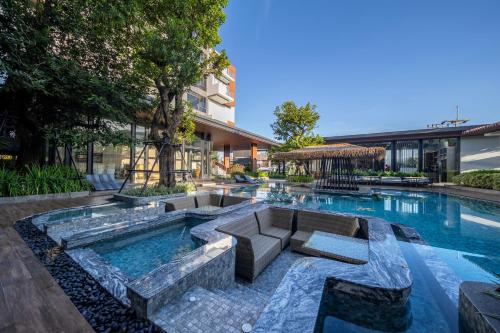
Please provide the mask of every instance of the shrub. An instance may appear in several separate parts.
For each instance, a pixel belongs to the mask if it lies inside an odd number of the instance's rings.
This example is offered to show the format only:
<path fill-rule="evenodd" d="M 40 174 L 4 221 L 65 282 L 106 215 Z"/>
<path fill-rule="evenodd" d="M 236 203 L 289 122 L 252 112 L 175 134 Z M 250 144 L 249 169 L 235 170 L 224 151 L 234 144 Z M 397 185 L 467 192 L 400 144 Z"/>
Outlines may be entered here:
<path fill-rule="evenodd" d="M 127 189 L 122 193 L 132 196 L 140 197 L 161 196 L 179 193 L 185 193 L 194 192 L 196 187 L 191 183 L 179 183 L 173 187 L 168 187 L 161 185 L 147 186 L 141 195 L 142 186 L 135 187 Z"/>
<path fill-rule="evenodd" d="M 59 193 L 74 192 L 92 189 L 91 184 L 85 180 L 79 180 L 78 175 L 74 169 L 66 166 L 52 166 L 42 167 L 35 165 L 19 170 L 9 170 L 4 168 L 0 169 L 0 190 L 2 196 L 13 196 L 34 195 L 54 193 Z"/>
<path fill-rule="evenodd" d="M 259 171 L 258 173 L 258 177 L 260 178 L 264 178 L 269 177 L 269 173 L 264 171 Z"/>
<path fill-rule="evenodd" d="M 313 181 L 314 179 L 312 175 L 288 175 L 286 179 L 287 179 L 288 182 L 303 183 L 309 183 Z"/>
<path fill-rule="evenodd" d="M 453 177 L 452 181 L 456 184 L 471 187 L 500 190 L 500 170 L 479 170 L 463 173 L 454 177 Z"/>
<path fill-rule="evenodd" d="M 269 176 L 269 178 L 276 179 L 286 179 L 286 175 L 281 173 L 270 173 Z"/>
<path fill-rule="evenodd" d="M 233 164 L 228 168 L 228 172 L 233 178 L 235 175 L 239 175 L 241 176 L 245 174 L 245 168 L 243 165 L 239 164 Z"/>

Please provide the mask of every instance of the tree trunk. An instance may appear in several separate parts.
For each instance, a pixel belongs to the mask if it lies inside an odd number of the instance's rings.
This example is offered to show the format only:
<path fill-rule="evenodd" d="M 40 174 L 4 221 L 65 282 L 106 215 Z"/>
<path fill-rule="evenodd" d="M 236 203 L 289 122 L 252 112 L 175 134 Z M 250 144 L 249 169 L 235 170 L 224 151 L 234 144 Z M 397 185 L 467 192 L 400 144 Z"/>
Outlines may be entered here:
<path fill-rule="evenodd" d="M 171 145 L 166 144 L 163 148 L 158 158 L 159 163 L 159 167 L 160 177 L 159 184 L 169 187 L 172 187 L 176 185 L 174 170 L 175 172 L 175 147 Z"/>
<path fill-rule="evenodd" d="M 18 126 L 17 134 L 19 139 L 20 147 L 19 152 L 16 159 L 16 168 L 21 168 L 27 165 L 31 165 L 35 164 L 42 165 L 44 164 L 44 156 L 45 158 L 43 147 L 44 138 L 43 134 L 39 131 L 35 130 L 31 131 L 23 126 Z"/>

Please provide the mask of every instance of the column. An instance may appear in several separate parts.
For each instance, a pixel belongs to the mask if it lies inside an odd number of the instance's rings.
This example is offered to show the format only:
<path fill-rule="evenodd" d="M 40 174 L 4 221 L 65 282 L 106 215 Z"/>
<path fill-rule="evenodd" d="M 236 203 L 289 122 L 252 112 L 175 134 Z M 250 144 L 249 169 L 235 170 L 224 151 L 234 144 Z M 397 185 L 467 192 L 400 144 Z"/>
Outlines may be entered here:
<path fill-rule="evenodd" d="M 230 166 L 230 145 L 224 145 L 224 166 L 225 168 L 229 168 Z"/>
<path fill-rule="evenodd" d="M 251 145 L 251 158 L 252 172 L 256 172 L 257 170 L 257 144 L 253 143 Z"/>
<path fill-rule="evenodd" d="M 71 161 L 72 147 L 71 145 L 66 143 L 64 146 L 64 165 L 69 166 L 71 167 L 72 165 Z"/>
<path fill-rule="evenodd" d="M 88 142 L 87 147 L 86 169 L 86 173 L 90 175 L 91 174 L 93 174 L 93 160 L 94 146 L 93 142 Z"/>
<path fill-rule="evenodd" d="M 391 171 L 396 171 L 397 165 L 397 152 L 396 141 L 392 141 L 391 144 Z"/>
<path fill-rule="evenodd" d="M 424 140 L 420 139 L 418 141 L 418 172 L 422 172 L 423 170 L 423 141 Z"/>
<path fill-rule="evenodd" d="M 130 170 L 135 169 L 136 151 L 136 130 L 137 132 L 136 126 L 138 126 L 135 123 L 131 124 L 131 134 L 132 142 L 130 148 L 130 164 L 129 168 Z M 129 171 L 131 174 L 129 179 L 129 183 L 135 183 L 136 176 L 134 171 Z"/>

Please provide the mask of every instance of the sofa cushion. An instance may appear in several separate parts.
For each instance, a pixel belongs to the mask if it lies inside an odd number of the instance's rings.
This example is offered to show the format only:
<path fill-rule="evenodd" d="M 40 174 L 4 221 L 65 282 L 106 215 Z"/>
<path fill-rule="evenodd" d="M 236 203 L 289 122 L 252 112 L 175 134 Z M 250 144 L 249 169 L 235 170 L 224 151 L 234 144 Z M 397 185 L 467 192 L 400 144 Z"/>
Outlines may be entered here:
<path fill-rule="evenodd" d="M 199 208 L 207 206 L 213 206 L 220 207 L 221 205 L 222 195 L 218 194 L 203 194 L 201 195 L 197 195 L 196 197 L 197 207 Z"/>
<path fill-rule="evenodd" d="M 353 217 L 315 212 L 303 211 L 299 211 L 297 217 L 297 229 L 301 231 L 312 232 L 316 230 L 352 237 L 355 236 L 359 229 L 358 218 Z"/>
<path fill-rule="evenodd" d="M 293 210 L 273 207 L 271 208 L 267 208 L 263 210 L 256 212 L 256 214 L 260 229 L 261 233 L 265 233 L 265 230 L 271 227 L 281 228 L 291 231 L 292 227 L 292 223 L 294 211 Z"/>
<path fill-rule="evenodd" d="M 291 235 L 291 230 L 274 227 L 269 227 L 262 231 L 261 230 L 261 234 L 267 236 L 273 237 L 279 239 L 281 244 L 281 249 L 284 249 L 289 243 Z"/>
<path fill-rule="evenodd" d="M 249 198 L 240 197 L 232 196 L 224 196 L 222 202 L 222 207 L 226 207 L 238 204 L 243 202 L 247 200 L 249 200 Z"/>
<path fill-rule="evenodd" d="M 281 250 L 281 243 L 279 239 L 262 235 L 256 235 L 251 238 L 252 246 L 254 253 L 254 266 L 253 279 L 255 279 L 265 267 L 266 267 L 280 254 Z"/>
<path fill-rule="evenodd" d="M 192 209 L 196 208 L 195 197 L 193 196 L 186 196 L 188 197 L 184 197 L 169 199 L 165 201 L 165 209 L 168 213 L 168 211 L 172 211 L 186 209 Z"/>

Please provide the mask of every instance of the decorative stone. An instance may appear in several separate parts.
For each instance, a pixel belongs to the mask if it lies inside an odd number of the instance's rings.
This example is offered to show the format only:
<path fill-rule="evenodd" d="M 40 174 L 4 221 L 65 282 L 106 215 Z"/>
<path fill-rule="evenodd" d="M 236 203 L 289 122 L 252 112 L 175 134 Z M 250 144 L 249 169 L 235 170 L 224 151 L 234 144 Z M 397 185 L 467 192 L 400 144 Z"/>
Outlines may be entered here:
<path fill-rule="evenodd" d="M 460 330 L 461 332 L 496 333 L 500 332 L 500 320 L 493 317 L 494 316 L 500 316 L 500 300 L 485 293 L 485 292 L 495 290 L 496 285 L 487 283 L 467 281 L 460 284 L 459 307 L 459 314 Z"/>
<path fill-rule="evenodd" d="M 190 297 L 189 298 L 190 303 L 191 302 L 195 302 L 197 300 L 196 297 L 192 296 Z"/>
<path fill-rule="evenodd" d="M 248 324 L 250 323 L 246 323 L 242 325 L 242 331 L 246 333 L 248 333 L 252 331 L 252 325 Z"/>

